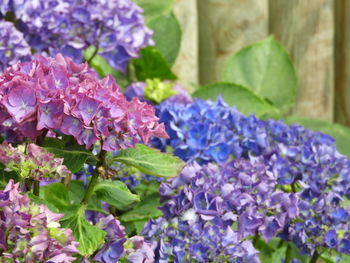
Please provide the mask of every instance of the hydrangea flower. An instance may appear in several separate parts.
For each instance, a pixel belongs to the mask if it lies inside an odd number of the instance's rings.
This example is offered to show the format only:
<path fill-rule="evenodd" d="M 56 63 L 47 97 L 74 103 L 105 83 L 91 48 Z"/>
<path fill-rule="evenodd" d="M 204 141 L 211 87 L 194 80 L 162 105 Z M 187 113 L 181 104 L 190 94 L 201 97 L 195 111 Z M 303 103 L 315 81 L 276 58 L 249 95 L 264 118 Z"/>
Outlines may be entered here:
<path fill-rule="evenodd" d="M 107 233 L 105 238 L 106 242 L 102 248 L 97 252 L 93 259 L 95 261 L 105 263 L 114 263 L 120 260 L 124 259 L 128 262 L 133 263 L 154 263 L 154 255 L 153 251 L 146 241 L 144 241 L 143 237 L 137 236 L 132 237 L 128 239 L 125 232 L 125 229 L 118 220 L 113 217 L 112 215 L 106 216 L 100 214 L 98 215 L 99 221 L 95 224 Z M 93 220 L 96 220 L 96 217 L 93 217 Z"/>
<path fill-rule="evenodd" d="M 139 98 L 142 102 L 146 100 L 152 103 L 158 104 L 166 99 L 170 103 L 182 103 L 187 104 L 192 102 L 192 98 L 180 84 L 175 84 L 169 81 L 162 81 L 159 79 L 147 79 L 146 82 L 137 82 L 133 83 L 127 87 L 124 93 L 128 100 L 130 100 L 135 97 Z"/>
<path fill-rule="evenodd" d="M 54 154 L 50 153 L 45 149 L 33 144 L 28 145 L 25 154 L 25 147 L 20 146 L 16 148 L 12 147 L 9 143 L 3 142 L 0 146 L 0 162 L 4 164 L 9 170 L 18 172 L 22 178 L 30 178 L 39 181 L 43 179 L 50 180 L 68 176 L 72 174 L 63 163 L 63 158 L 55 158 Z"/>
<path fill-rule="evenodd" d="M 174 103 L 166 101 L 157 107 L 160 120 L 165 122 L 166 130 L 170 137 L 166 140 L 153 139 L 153 145 L 165 151 L 166 146 L 172 146 L 175 154 L 188 162 L 196 161 L 202 164 L 214 161 L 222 165 L 231 158 L 246 159 L 258 159 L 267 166 L 269 171 L 273 173 L 285 190 L 299 192 L 301 200 L 299 204 L 300 216 L 300 221 L 287 224 L 282 238 L 293 241 L 305 252 L 311 254 L 320 246 L 336 249 L 341 252 L 350 253 L 349 220 L 349 209 L 346 203 L 350 196 L 350 162 L 348 158 L 338 153 L 334 141 L 330 136 L 317 132 L 311 131 L 297 125 L 289 126 L 281 121 L 269 120 L 260 120 L 253 116 L 246 116 L 229 107 L 220 98 L 215 102 L 195 99 L 193 103 L 187 104 Z"/>
<path fill-rule="evenodd" d="M 29 60 L 31 55 L 30 47 L 24 38 L 23 34 L 17 30 L 13 24 L 9 22 L 0 20 L 0 72 L 4 71 L 7 67 L 13 65 L 20 60 Z M 1 3 L 0 8 L 3 7 Z"/>
<path fill-rule="evenodd" d="M 146 46 L 154 44 L 152 37 L 152 31 L 146 27 L 144 22 L 143 11 L 140 7 L 130 0 L 40 0 L 36 1 L 28 0 L 12 0 L 2 4 L 3 6 L 0 11 L 4 14 L 8 11 L 13 11 L 17 20 L 18 18 L 19 28 L 32 48 L 37 52 L 45 52 L 53 56 L 58 53 L 61 53 L 74 58 L 75 62 L 81 62 L 83 57 L 83 50 L 90 46 L 94 46 L 98 49 L 97 53 L 104 57 L 109 63 L 113 67 L 125 73 L 129 59 L 138 57 L 140 49 Z"/>
<path fill-rule="evenodd" d="M 119 89 L 114 79 L 110 76 L 100 80 L 87 64 L 76 64 L 69 58 L 58 55 L 54 58 L 46 58 L 39 55 L 32 62 L 19 63 L 8 69 L 0 77 L 0 117 L 3 133 L 8 141 L 14 141 L 21 137 L 28 137 L 34 139 L 48 131 L 58 131 L 75 137 L 78 143 L 89 148 L 98 141 L 103 141 L 102 150 L 112 151 L 130 147 L 141 141 L 147 143 L 152 136 L 167 137 L 163 124 L 159 124 L 152 106 L 140 101 L 136 98 L 128 102 Z"/>
<path fill-rule="evenodd" d="M 275 175 L 262 163 L 256 161 L 240 160 L 235 160 L 222 167 L 212 164 L 205 165 L 201 167 L 197 164 L 188 165 L 178 177 L 161 185 L 160 190 L 161 196 L 165 204 L 161 207 L 164 217 L 149 221 L 146 225 L 142 233 L 148 239 L 152 241 L 159 262 L 166 262 L 174 260 L 176 262 L 213 262 L 260 262 L 251 241 L 246 238 L 260 233 L 268 241 L 282 231 L 285 225 L 298 216 L 298 198 L 296 193 L 286 193 L 276 189 L 277 181 Z"/>
<path fill-rule="evenodd" d="M 52 213 L 45 205 L 37 205 L 30 202 L 28 197 L 20 193 L 19 189 L 19 183 L 15 184 L 11 179 L 5 189 L 0 191 L 0 231 L 1 235 L 0 242 L 0 246 L 1 258 L 10 262 L 26 262 L 30 263 L 45 262 L 55 263 L 53 262 L 68 263 L 72 262 L 76 259 L 72 256 L 77 253 L 78 242 L 75 242 L 71 230 L 62 228 L 58 222 L 64 215 Z"/>

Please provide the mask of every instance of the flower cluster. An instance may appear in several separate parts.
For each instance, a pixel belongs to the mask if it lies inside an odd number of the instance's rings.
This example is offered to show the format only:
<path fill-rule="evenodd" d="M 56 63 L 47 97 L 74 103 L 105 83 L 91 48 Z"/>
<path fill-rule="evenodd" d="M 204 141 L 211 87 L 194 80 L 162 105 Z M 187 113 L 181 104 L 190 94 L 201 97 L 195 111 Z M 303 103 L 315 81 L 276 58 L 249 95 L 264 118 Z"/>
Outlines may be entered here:
<path fill-rule="evenodd" d="M 100 214 L 96 215 L 96 212 L 92 218 L 94 222 L 97 218 L 99 219 L 96 223 L 97 227 L 98 226 L 107 233 L 106 238 L 105 236 L 106 242 L 102 248 L 96 254 L 93 259 L 95 261 L 105 263 L 112 263 L 117 262 L 122 259 L 126 259 L 129 263 L 137 263 L 141 262 L 148 263 L 154 263 L 154 253 L 148 244 L 144 241 L 143 237 L 137 236 L 132 237 L 128 239 L 125 232 L 124 228 L 117 219 L 115 219 L 112 215 L 106 216 Z M 84 262 L 89 262 L 87 258 Z"/>
<path fill-rule="evenodd" d="M 98 141 L 103 141 L 102 150 L 112 151 L 133 146 L 140 141 L 147 143 L 152 136 L 167 137 L 163 124 L 159 124 L 152 106 L 135 98 L 129 103 L 120 91 L 114 79 L 110 75 L 100 81 L 87 64 L 76 64 L 69 58 L 58 55 L 54 58 L 46 58 L 40 55 L 30 62 L 19 63 L 6 70 L 0 78 L 0 118 L 2 132 L 8 141 L 15 141 L 23 137 L 28 137 L 34 139 L 40 135 L 44 135 L 49 130 L 56 130 L 65 134 L 74 136 L 79 143 L 89 148 Z"/>
<path fill-rule="evenodd" d="M 69 176 L 71 173 L 63 163 L 63 158 L 55 158 L 54 154 L 50 153 L 45 149 L 38 146 L 34 144 L 29 144 L 26 150 L 24 146 L 15 148 L 9 144 L 4 141 L 0 146 L 0 162 L 4 164 L 9 170 L 18 172 L 22 178 L 30 178 L 39 181 L 43 179 L 51 180 Z"/>
<path fill-rule="evenodd" d="M 0 72 L 4 71 L 8 66 L 13 66 L 19 59 L 25 60 L 29 60 L 31 55 L 30 47 L 24 38 L 23 34 L 16 29 L 12 23 L 5 21 L 0 21 Z M 0 7 L 1 9 L 1 4 Z"/>
<path fill-rule="evenodd" d="M 162 81 L 159 79 L 147 79 L 146 82 L 137 82 L 133 83 L 129 86 L 127 88 L 124 94 L 130 100 L 135 97 L 139 98 L 141 101 L 145 101 L 145 100 L 158 104 L 166 99 L 170 103 L 182 103 L 187 104 L 192 102 L 191 96 L 187 93 L 185 89 L 179 84 L 175 84 L 169 81 Z"/>
<path fill-rule="evenodd" d="M 228 106 L 219 98 L 216 102 L 197 100 L 190 104 L 179 104 L 167 102 L 162 103 L 158 108 L 160 120 L 165 121 L 166 129 L 171 139 L 166 140 L 153 140 L 154 145 L 164 150 L 167 145 L 172 146 L 176 155 L 189 162 L 197 161 L 201 164 L 213 161 L 222 164 L 231 158 L 250 159 L 260 159 L 276 177 L 279 184 L 286 190 L 295 192 L 300 191 L 300 221 L 286 226 L 283 238 L 294 241 L 303 251 L 311 254 L 320 246 L 337 249 L 342 252 L 350 253 L 350 235 L 348 222 L 350 215 L 346 204 L 350 196 L 349 176 L 350 172 L 350 160 L 337 152 L 333 139 L 325 134 L 308 130 L 298 125 L 288 126 L 281 121 L 269 120 L 260 120 L 253 116 L 245 116 Z"/>
<path fill-rule="evenodd" d="M 276 190 L 277 180 L 273 173 L 268 171 L 265 165 L 256 161 L 239 160 L 230 162 L 222 167 L 212 164 L 205 165 L 201 167 L 195 163 L 186 167 L 179 177 L 161 185 L 160 191 L 162 198 L 167 202 L 161 207 L 164 217 L 149 221 L 142 232 L 147 238 L 153 241 L 153 246 L 160 261 L 173 258 L 177 262 L 212 262 L 259 262 L 255 249 L 247 237 L 261 233 L 265 240 L 268 241 L 282 231 L 285 225 L 298 216 L 298 196 L 294 193 L 286 193 L 280 190 Z"/>
<path fill-rule="evenodd" d="M 140 7 L 130 0 L 78 0 L 40 0 L 36 1 L 26 0 L 20 1 L 14 0 L 3 3 L 0 11 L 4 16 L 7 11 L 12 11 L 17 19 L 18 28 L 24 34 L 27 41 L 36 52 L 45 52 L 51 55 L 59 53 L 72 57 L 77 62 L 81 62 L 83 57 L 83 50 L 90 46 L 95 46 L 97 53 L 101 55 L 114 67 L 120 71 L 125 72 L 129 60 L 138 57 L 140 49 L 146 46 L 153 44 L 152 37 L 152 31 L 146 27 L 144 22 L 143 11 Z M 12 45 L 12 40 L 7 44 Z"/>
<path fill-rule="evenodd" d="M 26 262 L 30 263 L 43 262 L 51 262 L 70 263 L 76 259 L 72 256 L 78 252 L 77 248 L 78 243 L 74 241 L 71 230 L 61 228 L 58 222 L 64 215 L 52 213 L 45 205 L 37 205 L 30 202 L 27 196 L 21 195 L 18 187 L 20 186 L 11 180 L 4 190 L 0 191 L 0 231 L 1 235 L 0 242 L 0 250 L 1 258 L 8 262 Z"/>

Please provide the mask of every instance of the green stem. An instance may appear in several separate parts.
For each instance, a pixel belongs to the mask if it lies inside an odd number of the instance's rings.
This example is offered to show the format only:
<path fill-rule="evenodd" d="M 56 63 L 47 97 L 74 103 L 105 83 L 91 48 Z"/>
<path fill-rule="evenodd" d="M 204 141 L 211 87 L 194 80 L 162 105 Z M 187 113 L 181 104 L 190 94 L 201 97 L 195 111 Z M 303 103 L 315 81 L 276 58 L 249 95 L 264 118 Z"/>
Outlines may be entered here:
<path fill-rule="evenodd" d="M 29 192 L 31 190 L 32 186 L 32 180 L 30 178 L 26 178 L 25 180 L 24 178 L 24 184 L 27 192 Z"/>
<path fill-rule="evenodd" d="M 97 55 L 99 48 L 99 44 L 98 42 L 93 53 L 89 59 L 88 58 L 87 63 L 91 66 L 90 64 L 93 58 Z"/>
<path fill-rule="evenodd" d="M 37 196 L 39 196 L 40 192 L 40 182 L 35 180 L 34 182 L 33 180 L 33 194 Z"/>
<path fill-rule="evenodd" d="M 310 263 L 316 263 L 319 257 L 319 254 L 316 249 L 315 252 L 314 252 L 312 257 L 310 261 Z"/>
<path fill-rule="evenodd" d="M 81 202 L 81 204 L 83 204 L 87 205 L 93 193 L 94 189 L 99 177 L 99 171 L 100 167 L 104 167 L 105 165 L 105 159 L 106 151 L 102 150 L 101 151 L 99 155 L 99 160 L 93 173 L 87 189 L 83 198 Z"/>

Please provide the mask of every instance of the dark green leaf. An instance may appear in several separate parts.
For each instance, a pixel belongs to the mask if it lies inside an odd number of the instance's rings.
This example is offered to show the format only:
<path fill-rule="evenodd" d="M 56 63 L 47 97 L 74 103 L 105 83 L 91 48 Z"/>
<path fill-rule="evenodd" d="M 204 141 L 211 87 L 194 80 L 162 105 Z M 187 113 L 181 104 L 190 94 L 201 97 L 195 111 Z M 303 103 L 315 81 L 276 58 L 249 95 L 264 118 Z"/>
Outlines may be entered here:
<path fill-rule="evenodd" d="M 203 99 L 208 99 L 215 100 L 221 94 L 225 102 L 231 106 L 235 106 L 238 110 L 244 114 L 249 115 L 253 113 L 259 117 L 270 115 L 278 115 L 279 112 L 278 109 L 269 104 L 266 100 L 257 95 L 252 91 L 240 85 L 232 83 L 225 83 L 221 82 L 221 83 L 210 84 L 200 88 L 193 93 L 192 96 Z"/>
<path fill-rule="evenodd" d="M 144 16 L 145 14 L 147 20 L 149 20 L 153 18 L 164 14 L 169 12 L 172 8 L 173 2 L 173 0 L 162 0 L 158 1 L 154 0 L 135 0 L 135 1 L 138 5 L 144 9 Z"/>
<path fill-rule="evenodd" d="M 56 138 L 48 137 L 46 137 L 42 145 L 42 147 L 54 148 L 63 149 L 65 145 L 65 144 L 64 140 Z"/>
<path fill-rule="evenodd" d="M 92 152 L 84 151 L 71 151 L 54 148 L 46 148 L 49 152 L 53 153 L 56 157 L 63 158 L 64 158 L 64 163 L 67 167 L 72 173 L 75 173 L 82 170 L 84 163 L 86 163 L 89 158 L 90 161 L 94 161 L 97 162 L 98 158 L 91 153 Z"/>
<path fill-rule="evenodd" d="M 148 196 L 147 196 L 131 210 L 127 212 L 120 216 L 120 220 L 128 222 L 133 221 L 147 220 L 152 218 L 156 218 L 160 216 L 162 216 L 162 212 L 157 208 L 160 206 L 160 197 L 159 193 L 154 193 Z"/>
<path fill-rule="evenodd" d="M 53 183 L 45 186 L 41 188 L 42 190 L 43 195 L 43 199 L 47 202 L 51 203 L 54 206 L 61 211 L 65 209 L 70 206 L 70 203 L 68 189 L 61 183 Z"/>
<path fill-rule="evenodd" d="M 167 62 L 163 56 L 155 47 L 150 46 L 141 50 L 141 57 L 132 61 L 133 66 L 134 66 L 137 78 L 140 81 L 144 81 L 149 78 L 158 78 L 162 80 L 173 80 L 177 78 L 172 72 Z"/>
<path fill-rule="evenodd" d="M 272 37 L 270 37 L 263 41 L 244 48 L 242 50 L 230 57 L 224 71 L 224 80 L 242 85 L 255 91 L 256 94 L 268 99 L 277 107 L 281 110 L 284 111 L 288 110 L 294 103 L 297 89 L 297 79 L 295 70 L 288 54 L 282 45 Z"/>
<path fill-rule="evenodd" d="M 322 132 L 327 134 L 331 136 L 336 140 L 337 150 L 341 153 L 350 157 L 350 129 L 342 125 L 328 122 L 323 120 L 311 119 L 293 116 L 286 118 L 286 122 L 289 124 L 299 124 L 309 129 Z"/>
<path fill-rule="evenodd" d="M 148 22 L 148 25 L 154 32 L 153 38 L 156 44 L 156 48 L 162 53 L 169 65 L 172 65 L 175 61 L 180 48 L 181 42 L 181 29 L 179 24 L 174 14 L 171 12 L 156 17 Z"/>
<path fill-rule="evenodd" d="M 117 208 L 119 210 L 124 210 L 130 207 L 133 203 L 141 201 L 138 196 L 130 192 L 130 191 L 124 183 L 120 181 L 110 180 L 99 180 L 94 189 L 94 192 L 98 198 Z"/>
<path fill-rule="evenodd" d="M 85 218 L 85 211 L 86 207 L 78 205 L 70 207 L 70 209 L 65 211 L 65 216 L 61 221 L 62 227 L 68 228 L 72 229 L 75 240 L 79 242 L 79 247 L 78 247 L 80 254 L 85 256 L 93 254 L 97 248 L 103 244 L 106 233 L 97 227 L 90 224 Z"/>
<path fill-rule="evenodd" d="M 160 177 L 173 177 L 177 176 L 184 166 L 184 162 L 177 157 L 166 153 L 162 153 L 158 150 L 147 146 L 142 144 L 137 144 L 135 148 L 127 148 L 129 149 L 119 151 L 118 155 L 114 159 L 114 161 L 121 162 L 133 166 L 137 168 L 141 171 L 147 174 Z"/>

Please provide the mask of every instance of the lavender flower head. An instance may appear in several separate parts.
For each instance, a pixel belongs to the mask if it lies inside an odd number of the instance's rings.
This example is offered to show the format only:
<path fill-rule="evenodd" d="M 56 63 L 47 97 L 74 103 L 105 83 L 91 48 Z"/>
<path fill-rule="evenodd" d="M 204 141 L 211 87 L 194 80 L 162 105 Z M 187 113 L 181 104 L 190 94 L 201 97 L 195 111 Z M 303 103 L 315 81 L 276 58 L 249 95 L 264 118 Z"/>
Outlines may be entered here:
<path fill-rule="evenodd" d="M 153 251 L 146 241 L 144 241 L 143 237 L 137 236 L 131 237 L 129 240 L 126 235 L 125 230 L 121 223 L 111 215 L 107 216 L 102 216 L 96 226 L 98 226 L 107 233 L 105 239 L 106 243 L 104 245 L 97 253 L 92 260 L 99 262 L 106 263 L 113 263 L 118 261 L 124 259 L 128 262 L 133 263 L 154 263 L 154 255 Z"/>
<path fill-rule="evenodd" d="M 142 233 L 146 239 L 152 241 L 158 261 L 163 262 L 213 262 L 259 262 L 258 255 L 250 240 L 246 240 L 247 237 L 261 233 L 265 240 L 268 241 L 282 231 L 285 225 L 298 216 L 298 196 L 293 193 L 285 193 L 279 190 L 275 190 L 277 183 L 276 177 L 267 168 L 264 164 L 253 161 L 233 161 L 222 167 L 213 164 L 209 164 L 202 167 L 195 163 L 186 167 L 179 177 L 161 185 L 160 191 L 162 198 L 166 203 L 161 207 L 164 217 L 148 221 Z"/>
<path fill-rule="evenodd" d="M 31 55 L 30 47 L 24 38 L 23 34 L 17 30 L 13 24 L 9 22 L 0 20 L 0 72 L 4 71 L 8 66 L 12 66 L 20 60 L 29 60 Z"/>
<path fill-rule="evenodd" d="M 76 259 L 72 256 L 78 252 L 77 247 L 79 243 L 74 241 L 71 229 L 60 228 L 58 221 L 64 216 L 61 214 L 56 214 L 49 211 L 47 207 L 43 205 L 37 205 L 30 202 L 27 196 L 22 195 L 18 189 L 19 185 L 10 180 L 4 191 L 0 191 L 0 249 L 2 258 L 11 262 L 26 262 L 30 263 L 43 262 L 50 262 L 71 263 Z"/>
<path fill-rule="evenodd" d="M 15 0 L 7 4 L 7 8 L 1 11 L 13 11 L 17 19 L 19 19 L 19 27 L 29 44 L 37 52 L 45 52 L 51 56 L 61 53 L 71 57 L 77 62 L 81 62 L 83 58 L 83 51 L 90 46 L 94 46 L 98 49 L 97 53 L 102 56 L 109 62 L 111 66 L 124 73 L 129 60 L 138 57 L 140 49 L 154 43 L 151 38 L 153 33 L 145 26 L 143 14 L 143 10 L 133 2 L 129 0 L 57 0 L 40 0 L 36 1 L 28 0 L 19 1 Z"/>

